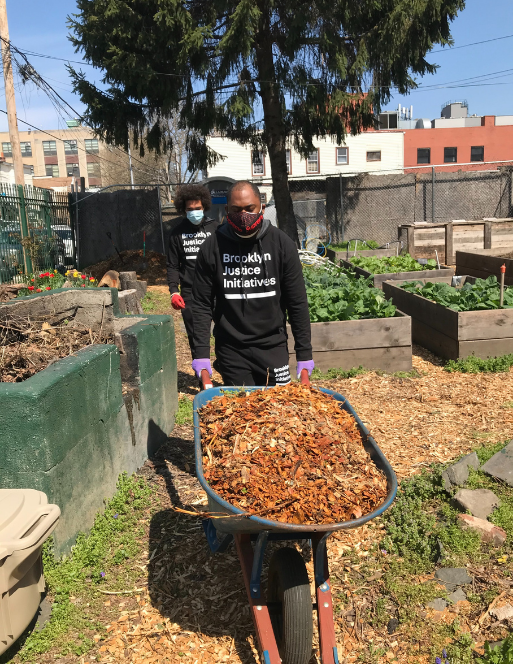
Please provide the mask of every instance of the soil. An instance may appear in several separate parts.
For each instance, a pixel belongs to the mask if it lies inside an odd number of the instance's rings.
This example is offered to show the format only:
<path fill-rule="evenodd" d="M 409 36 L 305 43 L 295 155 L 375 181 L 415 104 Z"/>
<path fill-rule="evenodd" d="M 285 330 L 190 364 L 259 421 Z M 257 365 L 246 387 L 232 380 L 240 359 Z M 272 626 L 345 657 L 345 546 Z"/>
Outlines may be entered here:
<path fill-rule="evenodd" d="M 91 329 L 72 326 L 72 321 L 68 324 L 53 327 L 43 321 L 24 319 L 18 317 L 0 321 L 0 382 L 13 383 L 22 382 L 62 358 L 67 357 L 92 344 L 114 343 L 113 336 L 103 332 L 93 333 Z"/>
<path fill-rule="evenodd" d="M 129 250 L 120 252 L 120 255 L 114 254 L 109 258 L 85 269 L 85 271 L 99 281 L 107 271 L 114 270 L 118 272 L 127 271 L 135 271 L 139 280 L 147 281 L 148 285 L 162 285 L 166 284 L 166 259 L 164 255 L 153 251 L 147 251 L 144 258 L 142 250 Z"/>

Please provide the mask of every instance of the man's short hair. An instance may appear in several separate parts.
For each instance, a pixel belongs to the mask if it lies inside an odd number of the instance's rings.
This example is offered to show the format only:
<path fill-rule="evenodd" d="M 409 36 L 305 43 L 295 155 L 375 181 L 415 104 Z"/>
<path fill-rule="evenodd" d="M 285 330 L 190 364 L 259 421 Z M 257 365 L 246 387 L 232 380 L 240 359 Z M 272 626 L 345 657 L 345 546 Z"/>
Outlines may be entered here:
<path fill-rule="evenodd" d="M 249 181 L 242 180 L 234 183 L 230 186 L 227 192 L 227 203 L 229 204 L 231 199 L 232 193 L 241 189 L 248 187 L 250 187 L 255 195 L 261 200 L 261 196 L 259 188 L 253 183 Z"/>
<path fill-rule="evenodd" d="M 200 200 L 203 206 L 204 211 L 208 211 L 211 207 L 211 194 L 206 186 L 197 184 L 189 184 L 180 186 L 177 191 L 174 199 L 174 203 L 177 211 L 179 214 L 184 215 L 187 201 L 194 200 Z"/>

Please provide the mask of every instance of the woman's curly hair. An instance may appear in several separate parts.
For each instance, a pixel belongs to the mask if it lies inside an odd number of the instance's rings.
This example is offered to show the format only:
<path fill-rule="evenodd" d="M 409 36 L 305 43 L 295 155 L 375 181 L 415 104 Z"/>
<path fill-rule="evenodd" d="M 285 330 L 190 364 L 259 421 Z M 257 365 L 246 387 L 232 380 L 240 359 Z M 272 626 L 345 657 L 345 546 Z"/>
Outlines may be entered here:
<path fill-rule="evenodd" d="M 200 200 L 206 213 L 211 207 L 211 197 L 209 189 L 203 185 L 193 184 L 180 186 L 175 196 L 174 202 L 177 212 L 182 215 L 185 215 L 185 209 L 187 201 L 194 200 Z"/>

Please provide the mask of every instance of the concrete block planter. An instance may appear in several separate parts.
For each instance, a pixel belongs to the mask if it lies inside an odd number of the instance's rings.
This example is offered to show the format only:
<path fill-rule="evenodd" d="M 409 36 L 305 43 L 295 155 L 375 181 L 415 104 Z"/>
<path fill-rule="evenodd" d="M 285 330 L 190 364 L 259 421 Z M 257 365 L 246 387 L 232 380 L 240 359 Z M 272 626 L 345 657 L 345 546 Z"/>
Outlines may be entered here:
<path fill-rule="evenodd" d="M 349 261 L 343 260 L 339 263 L 342 267 L 354 270 L 357 275 L 367 278 L 372 276 L 373 280 L 371 283 L 374 287 L 382 289 L 384 281 L 395 280 L 401 280 L 406 281 L 428 279 L 432 281 L 434 278 L 454 275 L 454 269 L 445 265 L 441 265 L 439 269 L 424 270 L 420 271 L 379 274 L 373 274 L 359 267 L 352 265 Z"/>
<path fill-rule="evenodd" d="M 104 499 L 114 494 L 118 477 L 123 472 L 133 473 L 165 440 L 173 428 L 177 402 L 176 359 L 173 324 L 170 316 L 119 316 L 115 289 L 95 289 L 80 291 L 56 291 L 11 302 L 0 307 L 0 318 L 7 308 L 20 314 L 32 303 L 35 310 L 54 321 L 77 316 L 93 329 L 110 325 L 117 344 L 91 345 L 53 364 L 21 383 L 0 383 L 0 488 L 29 488 L 45 491 L 50 502 L 59 504 L 63 515 L 54 534 L 58 554 L 68 550 L 79 532 L 87 530 L 92 524 L 96 513 L 102 508 Z"/>
<path fill-rule="evenodd" d="M 326 371 L 331 368 L 347 370 L 362 365 L 364 368 L 391 372 L 412 370 L 411 318 L 398 310 L 394 317 L 373 319 L 311 323 L 313 355 L 316 367 L 322 371 Z M 293 338 L 289 329 L 289 347 L 291 374 L 295 375 L 296 364 Z"/>
<path fill-rule="evenodd" d="M 401 282 L 388 281 L 383 284 L 383 290 L 386 297 L 392 299 L 393 303 L 411 317 L 413 341 L 443 358 L 455 360 L 473 355 L 484 358 L 513 353 L 513 310 L 509 309 L 456 312 L 440 304 L 413 293 L 408 292 L 400 288 Z M 433 279 L 415 279 L 425 283 L 429 281 L 451 284 L 451 276 Z M 476 280 L 472 277 L 464 277 L 463 282 Z"/>
<path fill-rule="evenodd" d="M 339 250 L 327 249 L 327 257 L 333 262 L 338 265 L 341 260 L 349 261 L 350 258 L 354 256 L 362 256 L 366 257 L 370 256 L 379 258 L 396 256 L 397 250 L 395 244 L 394 247 L 386 249 L 356 250 L 356 255 L 354 250 L 350 251 L 346 250 Z"/>
<path fill-rule="evenodd" d="M 490 249 L 471 252 L 456 251 L 456 274 L 462 274 L 484 279 L 492 275 L 496 276 L 500 281 L 500 267 L 504 264 L 506 265 L 505 282 L 506 285 L 513 285 L 513 258 L 504 258 L 500 256 L 500 249 Z"/>

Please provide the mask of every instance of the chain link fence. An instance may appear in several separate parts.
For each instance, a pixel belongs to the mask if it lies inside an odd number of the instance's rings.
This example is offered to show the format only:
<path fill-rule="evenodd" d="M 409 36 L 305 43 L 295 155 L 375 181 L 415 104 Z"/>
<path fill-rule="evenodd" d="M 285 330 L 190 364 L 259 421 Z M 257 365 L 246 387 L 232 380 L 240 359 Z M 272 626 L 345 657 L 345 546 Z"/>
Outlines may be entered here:
<path fill-rule="evenodd" d="M 0 184 L 0 283 L 22 283 L 31 273 L 51 270 L 61 267 L 73 266 L 75 245 L 70 216 L 68 194 L 29 186 Z"/>
<path fill-rule="evenodd" d="M 498 166 L 490 163 L 490 170 L 483 170 L 484 163 L 465 165 L 465 170 L 444 172 L 441 166 L 422 172 L 412 172 L 419 169 L 406 169 L 401 173 L 373 172 L 290 178 L 289 184 L 297 221 L 299 237 L 305 247 L 309 240 L 313 247 L 317 238 L 324 243 L 339 243 L 352 239 L 374 240 L 381 245 L 398 241 L 399 226 L 418 222 L 439 223 L 457 220 L 481 220 L 485 218 L 507 218 L 513 215 L 512 173 L 513 165 Z M 267 205 L 266 215 L 274 223 L 278 223 L 272 193 L 272 181 L 268 178 L 256 179 L 252 180 L 258 186 Z M 457 164 L 447 164 L 453 169 Z"/>

